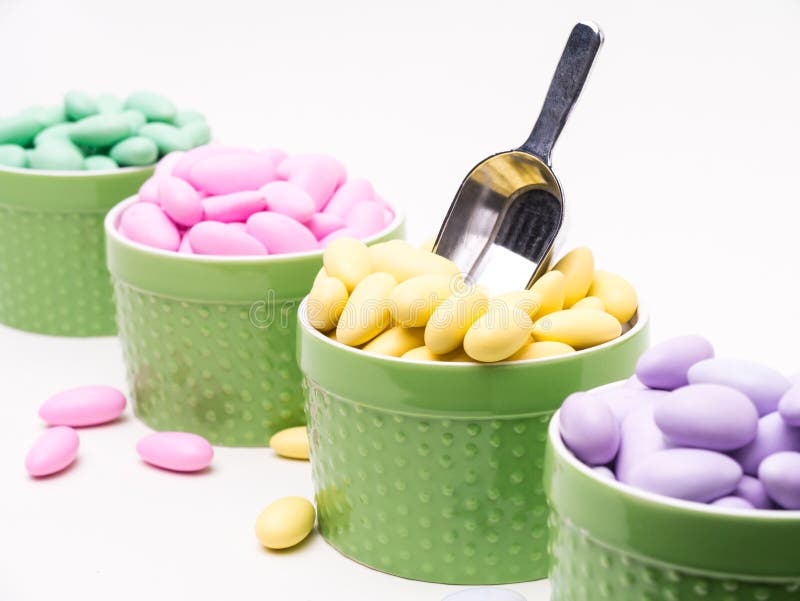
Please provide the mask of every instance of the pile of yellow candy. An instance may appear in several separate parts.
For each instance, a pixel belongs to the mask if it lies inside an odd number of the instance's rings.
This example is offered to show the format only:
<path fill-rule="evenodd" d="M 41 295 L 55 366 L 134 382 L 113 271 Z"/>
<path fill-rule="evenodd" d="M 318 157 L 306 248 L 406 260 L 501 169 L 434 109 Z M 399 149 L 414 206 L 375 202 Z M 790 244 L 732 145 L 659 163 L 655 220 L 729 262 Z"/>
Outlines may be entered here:
<path fill-rule="evenodd" d="M 595 271 L 593 254 L 585 247 L 575 249 L 566 255 L 528 290 L 513 291 L 493 296 L 482 287 L 467 282 L 454 263 L 427 250 L 396 240 L 368 247 L 355 238 L 341 238 L 332 242 L 324 252 L 322 269 L 315 280 L 307 302 L 307 314 L 310 325 L 343 344 L 376 354 L 421 361 L 467 361 L 490 362 L 532 359 L 565 354 L 617 339 L 636 312 L 638 304 L 635 289 L 623 277 L 604 271 Z"/>

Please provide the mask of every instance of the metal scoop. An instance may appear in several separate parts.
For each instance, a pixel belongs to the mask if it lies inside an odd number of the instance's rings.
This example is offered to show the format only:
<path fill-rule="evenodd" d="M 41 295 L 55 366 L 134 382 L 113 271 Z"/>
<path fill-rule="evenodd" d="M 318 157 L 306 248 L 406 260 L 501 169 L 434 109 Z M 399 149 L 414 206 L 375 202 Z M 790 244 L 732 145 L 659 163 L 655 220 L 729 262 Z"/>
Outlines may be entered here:
<path fill-rule="evenodd" d="M 584 85 L 595 57 L 603 41 L 603 34 L 595 24 L 579 23 L 572 30 L 554 74 L 540 114 L 527 141 L 518 149 L 493 155 L 480 163 L 467 175 L 449 209 L 434 245 L 435 252 L 450 259 L 472 279 L 497 291 L 527 288 L 548 269 L 555 240 L 563 221 L 564 205 L 562 189 L 551 168 L 551 151 Z"/>

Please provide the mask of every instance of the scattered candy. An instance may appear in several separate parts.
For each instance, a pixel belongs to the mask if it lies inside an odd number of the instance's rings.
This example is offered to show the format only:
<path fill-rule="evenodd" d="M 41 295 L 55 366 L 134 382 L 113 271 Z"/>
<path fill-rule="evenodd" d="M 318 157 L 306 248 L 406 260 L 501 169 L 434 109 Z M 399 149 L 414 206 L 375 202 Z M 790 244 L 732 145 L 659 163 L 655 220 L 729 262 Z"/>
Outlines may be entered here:
<path fill-rule="evenodd" d="M 73 463 L 77 455 L 79 444 L 79 438 L 77 432 L 68 426 L 55 426 L 44 431 L 31 448 L 26 456 L 25 465 L 28 472 L 31 476 L 38 477 L 47 476 L 61 471 Z"/>
<path fill-rule="evenodd" d="M 270 504 L 261 512 L 256 521 L 255 528 L 256 537 L 264 547 L 272 549 L 284 549 L 297 545 L 309 535 L 313 529 L 316 515 L 313 505 L 303 497 L 285 497 Z"/>
<path fill-rule="evenodd" d="M 279 455 L 288 458 L 309 460 L 310 447 L 306 426 L 299 426 L 282 430 L 273 435 L 270 439 L 269 446 Z"/>
<path fill-rule="evenodd" d="M 118 390 L 109 386 L 83 386 L 62 391 L 52 396 L 43 403 L 39 410 L 40 417 L 50 426 L 59 426 L 82 427 L 103 424 L 117 419 L 125 409 L 126 403 L 125 396 Z"/>
<path fill-rule="evenodd" d="M 201 436 L 185 432 L 158 432 L 142 438 L 138 443 L 136 449 L 142 460 L 151 465 L 164 469 L 179 472 L 193 472 L 203 470 L 209 466 L 213 457 L 213 448 L 207 440 Z"/>

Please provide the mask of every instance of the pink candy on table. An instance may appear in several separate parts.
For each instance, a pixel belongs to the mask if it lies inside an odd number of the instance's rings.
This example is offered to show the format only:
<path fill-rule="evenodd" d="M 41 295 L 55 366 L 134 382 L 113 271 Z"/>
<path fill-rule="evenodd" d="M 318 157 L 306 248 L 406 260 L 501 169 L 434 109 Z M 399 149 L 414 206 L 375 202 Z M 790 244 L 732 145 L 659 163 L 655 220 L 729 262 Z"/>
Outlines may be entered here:
<path fill-rule="evenodd" d="M 57 426 L 45 430 L 36 441 L 27 454 L 25 461 L 25 467 L 31 476 L 38 477 L 50 475 L 63 470 L 71 464 L 76 458 L 79 446 L 79 438 L 75 430 L 66 426 Z"/>
<path fill-rule="evenodd" d="M 249 256 L 266 255 L 267 251 L 265 247 L 259 240 L 229 224 L 211 221 L 205 221 L 194 226 L 187 234 L 190 246 L 194 254 L 233 256 Z"/>
<path fill-rule="evenodd" d="M 126 406 L 126 399 L 122 392 L 113 387 L 100 385 L 89 385 L 64 390 L 52 396 L 43 403 L 38 411 L 40 416 L 49 426 L 59 426 L 82 427 L 103 424 L 117 419 L 122 413 Z"/>
<path fill-rule="evenodd" d="M 182 472 L 191 472 L 203 470 L 209 466 L 213 458 L 214 452 L 210 443 L 204 438 L 195 434 L 183 432 L 160 432 L 146 436 L 139 441 L 136 448 L 138 455 L 147 463 L 168 470 Z"/>
<path fill-rule="evenodd" d="M 318 249 L 319 245 L 314 235 L 304 226 L 290 217 L 279 213 L 265 211 L 253 214 L 247 221 L 247 232 L 262 243 L 270 254 L 301 252 L 305 252 Z"/>

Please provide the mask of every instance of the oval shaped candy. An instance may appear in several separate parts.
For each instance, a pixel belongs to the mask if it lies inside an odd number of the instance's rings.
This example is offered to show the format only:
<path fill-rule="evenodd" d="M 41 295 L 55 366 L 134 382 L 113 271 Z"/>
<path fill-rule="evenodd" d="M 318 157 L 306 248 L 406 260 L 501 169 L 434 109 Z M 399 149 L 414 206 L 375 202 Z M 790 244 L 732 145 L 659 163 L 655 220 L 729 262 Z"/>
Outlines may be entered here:
<path fill-rule="evenodd" d="M 235 228 L 231 225 L 213 221 L 203 221 L 192 227 L 187 233 L 189 244 L 194 254 L 233 256 L 239 255 L 246 256 L 256 256 L 268 254 L 264 245 L 252 236 Z"/>
<path fill-rule="evenodd" d="M 791 426 L 800 427 L 800 383 L 794 385 L 782 396 L 778 406 L 778 411 L 785 423 Z"/>
<path fill-rule="evenodd" d="M 465 351 L 471 358 L 481 362 L 490 362 L 501 361 L 510 357 L 528 343 L 533 326 L 533 322 L 524 310 L 498 299 L 492 299 L 486 312 L 474 322 L 465 335 L 463 345 Z"/>
<path fill-rule="evenodd" d="M 768 495 L 763 485 L 759 479 L 749 475 L 744 474 L 733 493 L 737 497 L 744 499 L 750 503 L 753 507 L 761 509 L 770 509 L 774 508 L 774 504 Z"/>
<path fill-rule="evenodd" d="M 109 113 L 96 115 L 80 120 L 71 127 L 68 135 L 73 142 L 80 145 L 94 147 L 110 146 L 132 134 L 132 129 L 127 119 L 120 114 Z"/>
<path fill-rule="evenodd" d="M 58 426 L 46 429 L 30 449 L 25 460 L 26 469 L 31 476 L 38 477 L 50 475 L 61 471 L 73 463 L 77 455 L 79 444 L 78 434 L 72 428 L 65 426 Z"/>
<path fill-rule="evenodd" d="M 381 206 L 374 202 L 369 201 L 356 204 L 347 214 L 345 220 L 348 228 L 355 232 L 358 237 L 363 238 L 369 237 L 377 233 L 383 229 L 385 224 L 384 214 L 384 210 Z"/>
<path fill-rule="evenodd" d="M 158 157 L 158 148 L 150 139 L 139 136 L 132 136 L 115 144 L 111 149 L 110 155 L 120 166 L 140 166 L 149 165 L 155 162 Z"/>
<path fill-rule="evenodd" d="M 760 418 L 755 439 L 749 444 L 744 447 L 733 452 L 731 456 L 741 464 L 745 473 L 752 475 L 757 475 L 760 464 L 768 456 L 778 452 L 787 451 L 800 451 L 800 428 L 794 428 L 785 423 L 778 412 L 774 412 Z"/>
<path fill-rule="evenodd" d="M 174 120 L 174 124 L 179 127 L 182 127 L 190 123 L 198 121 L 205 121 L 206 119 L 204 115 L 198 111 L 183 109 L 178 111 Z"/>
<path fill-rule="evenodd" d="M 576 349 L 582 349 L 598 345 L 614 339 L 620 336 L 622 332 L 620 322 L 608 313 L 589 309 L 580 311 L 566 310 L 556 311 L 538 319 L 533 326 L 533 334 L 536 341 L 555 341 L 564 343 Z"/>
<path fill-rule="evenodd" d="M 260 190 L 268 210 L 286 215 L 299 222 L 305 222 L 315 215 L 315 203 L 309 194 L 303 189 L 289 182 L 281 181 L 274 181 L 262 186 Z M 311 229 L 317 239 L 321 237 Z"/>
<path fill-rule="evenodd" d="M 307 537 L 313 529 L 316 515 L 313 505 L 307 500 L 301 497 L 285 497 L 270 504 L 261 512 L 256 521 L 255 529 L 256 537 L 263 546 L 272 549 L 282 549 L 295 546 Z"/>
<path fill-rule="evenodd" d="M 19 168 L 25 168 L 28 163 L 26 150 L 21 146 L 14 144 L 2 144 L 0 147 L 0 165 Z"/>
<path fill-rule="evenodd" d="M 69 133 L 75 123 L 59 123 L 44 129 L 38 133 L 34 139 L 34 145 L 38 146 L 48 140 L 52 139 L 69 140 Z"/>
<path fill-rule="evenodd" d="M 642 408 L 652 409 L 656 404 L 668 398 L 668 393 L 663 391 L 632 387 L 625 385 L 601 388 L 590 391 L 593 396 L 607 404 L 618 421 L 622 422 L 630 413 Z"/>
<path fill-rule="evenodd" d="M 204 206 L 198 193 L 192 186 L 182 179 L 171 176 L 164 176 L 158 183 L 158 197 L 160 206 L 169 217 L 179 225 L 189 227 L 201 222 L 205 218 Z"/>
<path fill-rule="evenodd" d="M 314 251 L 318 249 L 319 244 L 313 234 L 304 226 L 290 217 L 279 213 L 269 212 L 258 212 L 250 216 L 247 220 L 247 232 L 262 243 L 269 253 L 277 254 Z"/>
<path fill-rule="evenodd" d="M 620 427 L 620 445 L 616 462 L 616 471 L 617 479 L 624 483 L 631 483 L 631 473 L 643 459 L 661 451 L 673 448 L 657 427 L 653 418 L 653 407 L 650 403 L 648 406 L 633 410 L 622 420 Z"/>
<path fill-rule="evenodd" d="M 211 131 L 209 125 L 203 120 L 196 120 L 184 125 L 179 128 L 180 134 L 187 139 L 191 147 L 193 147 L 208 143 L 211 138 Z"/>
<path fill-rule="evenodd" d="M 265 201 L 262 191 L 242 191 L 229 194 L 205 197 L 202 201 L 202 206 L 204 210 L 206 219 L 227 223 L 245 221 L 252 215 L 265 209 Z"/>
<path fill-rule="evenodd" d="M 138 192 L 138 198 L 140 202 L 150 203 L 160 205 L 159 188 L 160 178 L 154 175 L 147 179 L 141 186 Z"/>
<path fill-rule="evenodd" d="M 281 164 L 288 163 L 288 181 L 304 189 L 313 198 L 317 212 L 322 210 L 334 192 L 346 179 L 346 171 L 339 161 L 332 157 L 325 155 L 296 155 L 285 160 Z"/>
<path fill-rule="evenodd" d="M 315 236 L 319 240 L 325 239 L 329 235 L 344 228 L 345 224 L 343 219 L 333 214 L 316 213 L 303 223 Z"/>
<path fill-rule="evenodd" d="M 137 135 L 150 139 L 157 147 L 160 153 L 165 154 L 177 151 L 185 151 L 189 149 L 193 146 L 192 139 L 189 134 L 167 123 L 154 122 L 143 125 L 137 130 Z"/>
<path fill-rule="evenodd" d="M 390 308 L 393 322 L 404 327 L 424 327 L 439 303 L 453 294 L 456 284 L 453 280 L 454 276 L 439 274 L 427 274 L 413 277 L 398 284 L 392 291 L 389 297 Z"/>
<path fill-rule="evenodd" d="M 28 161 L 29 167 L 33 169 L 56 170 L 83 170 L 84 166 L 84 157 L 78 148 L 68 140 L 53 138 L 45 141 L 35 148 L 28 152 Z"/>
<path fill-rule="evenodd" d="M 130 94 L 123 105 L 125 109 L 137 110 L 144 114 L 148 121 L 155 121 L 172 122 L 175 118 L 177 114 L 177 108 L 170 100 L 165 97 L 155 93 L 145 91 L 141 91 Z"/>
<path fill-rule="evenodd" d="M 727 496 L 716 500 L 711 503 L 712 506 L 721 507 L 731 509 L 745 510 L 746 509 L 754 509 L 753 505 L 747 500 L 743 498 L 735 496 Z"/>
<path fill-rule="evenodd" d="M 730 494 L 736 487 L 742 475 L 741 467 L 733 459 L 721 453 L 702 449 L 675 448 L 659 451 L 642 458 L 632 469 L 628 483 L 643 490 L 683 500 L 705 503 Z"/>
<path fill-rule="evenodd" d="M 110 94 L 99 94 L 95 99 L 100 113 L 121 113 L 123 110 L 123 101 L 119 98 Z"/>
<path fill-rule="evenodd" d="M 257 190 L 263 185 L 276 179 L 277 175 L 271 162 L 265 157 L 254 154 L 245 154 L 222 152 L 201 159 L 194 163 L 189 172 L 189 182 L 196 188 L 206 192 L 211 195 L 219 195 L 248 190 Z"/>
<path fill-rule="evenodd" d="M 43 124 L 33 116 L 27 115 L 19 115 L 17 116 L 0 119 L 0 144 L 14 144 L 22 146 L 29 146 L 34 139 L 44 128 Z"/>
<path fill-rule="evenodd" d="M 581 310 L 590 309 L 602 311 L 605 311 L 605 305 L 603 301 L 599 297 L 589 296 L 581 299 L 571 306 L 570 308 L 574 310 Z"/>
<path fill-rule="evenodd" d="M 688 371 L 688 379 L 691 384 L 704 383 L 719 384 L 735 388 L 750 398 L 761 416 L 763 416 L 776 410 L 780 399 L 790 387 L 790 381 L 779 372 L 769 367 L 750 361 L 732 358 L 714 358 L 695 363 Z"/>
<path fill-rule="evenodd" d="M 356 346 L 366 343 L 386 328 L 390 322 L 390 310 L 388 299 L 393 288 L 397 285 L 397 281 L 391 274 L 379 272 L 369 274 L 360 281 L 353 290 L 338 321 L 336 329 L 336 340 L 349 346 Z M 330 271 L 327 264 L 325 269 Z"/>
<path fill-rule="evenodd" d="M 180 151 L 175 151 L 170 153 L 169 153 L 160 160 L 155 167 L 154 176 L 161 177 L 174 176 L 173 171 L 178 162 L 180 162 L 185 153 Z"/>
<path fill-rule="evenodd" d="M 112 158 L 102 155 L 95 155 L 84 158 L 84 166 L 86 170 L 96 171 L 113 170 L 119 167 L 117 163 Z"/>
<path fill-rule="evenodd" d="M 323 263 L 327 274 L 340 280 L 351 293 L 358 283 L 372 272 L 372 262 L 368 248 L 363 242 L 355 238 L 343 237 L 331 242 L 323 254 Z"/>
<path fill-rule="evenodd" d="M 180 243 L 180 235 L 175 225 L 158 205 L 150 203 L 136 203 L 125 209 L 120 219 L 119 230 L 124 236 L 133 241 L 164 250 L 176 251 Z"/>
<path fill-rule="evenodd" d="M 446 354 L 458 349 L 462 344 L 467 332 L 477 319 L 485 314 L 489 306 L 489 300 L 485 290 L 477 286 L 472 286 L 458 290 L 442 301 L 434 310 L 426 324 L 424 332 L 424 344 L 436 354 Z"/>
<path fill-rule="evenodd" d="M 453 275 L 461 273 L 458 267 L 451 261 L 439 255 L 434 254 L 413 246 L 403 240 L 393 240 L 388 242 L 376 244 L 368 248 L 373 270 L 389 273 L 400 283 L 412 277 L 425 274 L 444 274 Z"/>
<path fill-rule="evenodd" d="M 538 315 L 542 305 L 542 296 L 537 292 L 533 290 L 521 290 L 517 291 L 513 291 L 502 294 L 495 297 L 523 310 L 533 319 Z"/>
<path fill-rule="evenodd" d="M 127 121 L 132 132 L 137 132 L 141 127 L 147 123 L 147 119 L 141 111 L 130 109 L 132 110 L 124 110 L 121 114 L 123 118 Z"/>
<path fill-rule="evenodd" d="M 570 308 L 586 296 L 593 280 L 594 272 L 594 259 L 591 250 L 585 247 L 579 247 L 571 251 L 558 261 L 552 269 L 563 273 L 565 280 L 565 293 L 564 308 Z"/>
<path fill-rule="evenodd" d="M 282 430 L 276 433 L 270 438 L 269 445 L 278 455 L 289 458 L 309 460 L 310 451 L 310 445 L 306 426 L 299 426 Z"/>
<path fill-rule="evenodd" d="M 198 435 L 186 432 L 159 432 L 144 437 L 137 443 L 136 450 L 142 460 L 149 464 L 163 469 L 180 472 L 191 472 L 203 470 L 209 466 L 213 458 L 214 452 L 210 443 L 204 438 Z"/>
<path fill-rule="evenodd" d="M 575 455 L 578 459 L 591 466 L 603 465 L 612 462 L 620 447 L 620 430 L 618 422 L 607 405 L 590 394 L 578 392 L 567 397 L 559 412 L 559 426 L 561 436 L 565 444 Z"/>
<path fill-rule="evenodd" d="M 509 361 L 516 361 L 537 359 L 560 356 L 568 354 L 574 353 L 575 349 L 563 343 L 550 341 L 541 341 L 539 342 L 533 342 L 526 345 L 507 359 Z"/>
<path fill-rule="evenodd" d="M 532 285 L 531 290 L 539 294 L 540 298 L 540 306 L 536 315 L 538 318 L 563 309 L 566 292 L 566 280 L 563 274 L 559 271 L 550 271 L 542 276 Z"/>
<path fill-rule="evenodd" d="M 52 106 L 34 106 L 24 110 L 21 114 L 35 118 L 41 124 L 45 127 L 49 127 L 59 123 L 65 122 L 67 118 L 63 105 L 56 105 Z"/>
<path fill-rule="evenodd" d="M 388 329 L 377 336 L 361 348 L 365 352 L 387 356 L 400 357 L 409 351 L 424 345 L 424 328 L 407 328 L 400 326 L 396 326 Z"/>
<path fill-rule="evenodd" d="M 76 121 L 99 113 L 99 107 L 96 101 L 86 93 L 81 91 L 74 90 L 66 93 L 64 100 L 65 113 L 71 120 Z"/>
<path fill-rule="evenodd" d="M 316 280 L 309 294 L 306 306 L 306 313 L 310 324 L 316 329 L 323 332 L 327 332 L 335 328 L 348 300 L 348 291 L 344 284 L 338 278 L 324 276 Z"/>
<path fill-rule="evenodd" d="M 688 385 L 688 369 L 698 362 L 714 357 L 714 349 L 710 342 L 701 336 L 687 335 L 669 339 L 653 346 L 642 355 L 637 363 L 636 374 L 640 382 L 651 388 L 667 390 L 672 390 Z"/>
<path fill-rule="evenodd" d="M 794 510 L 800 509 L 800 452 L 777 452 L 764 459 L 759 468 L 758 476 L 770 498 L 776 502 L 785 509 Z"/>
<path fill-rule="evenodd" d="M 126 404 L 126 399 L 122 392 L 110 386 L 95 385 L 97 386 L 83 386 L 64 390 L 52 396 L 43 403 L 39 410 L 39 415 L 49 426 L 59 426 L 82 427 L 103 424 L 117 419 L 124 411 Z"/>
<path fill-rule="evenodd" d="M 599 297 L 603 302 L 608 313 L 612 315 L 622 324 L 627 323 L 634 315 L 638 307 L 638 301 L 636 291 L 630 283 L 619 275 L 604 271 L 595 271 L 592 283 L 587 295 Z"/>
<path fill-rule="evenodd" d="M 754 440 L 758 426 L 758 414 L 750 399 L 737 390 L 729 387 L 713 384 L 697 384 L 686 386 L 673 391 L 666 399 L 655 406 L 654 417 L 656 424 L 670 441 L 678 445 L 721 451 L 730 451 L 744 446 Z"/>
<path fill-rule="evenodd" d="M 368 180 L 361 178 L 354 178 L 343 183 L 336 191 L 324 207 L 322 213 L 335 215 L 341 218 L 345 217 L 355 205 L 363 201 L 370 201 L 374 199 L 375 192 L 373 186 Z"/>

